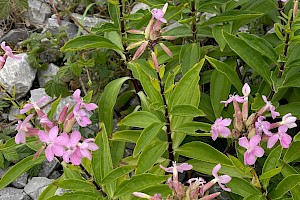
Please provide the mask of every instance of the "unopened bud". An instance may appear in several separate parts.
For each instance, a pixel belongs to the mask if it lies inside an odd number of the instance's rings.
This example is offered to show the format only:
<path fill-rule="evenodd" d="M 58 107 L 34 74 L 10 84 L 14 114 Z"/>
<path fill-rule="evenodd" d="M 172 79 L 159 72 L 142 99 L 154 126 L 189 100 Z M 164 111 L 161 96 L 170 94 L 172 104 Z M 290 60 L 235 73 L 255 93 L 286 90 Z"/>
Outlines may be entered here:
<path fill-rule="evenodd" d="M 132 194 L 137 197 L 146 199 L 150 199 L 152 197 L 144 193 L 138 192 L 133 192 Z"/>
<path fill-rule="evenodd" d="M 171 40 L 176 40 L 178 38 L 175 36 L 162 36 L 162 39 Z"/>
<path fill-rule="evenodd" d="M 66 104 L 66 105 L 62 110 L 59 116 L 58 120 L 58 124 L 60 124 L 64 122 L 66 118 L 68 109 L 69 109 L 69 104 Z"/>
<path fill-rule="evenodd" d="M 159 67 L 157 58 L 155 54 L 155 52 L 152 52 L 151 54 L 153 63 L 155 68 L 158 73 L 159 71 Z"/>
<path fill-rule="evenodd" d="M 248 97 L 251 91 L 251 90 L 250 86 L 246 83 L 245 83 L 242 89 L 242 94 L 243 92 L 244 97 Z"/>
<path fill-rule="evenodd" d="M 133 61 L 139 58 L 145 50 L 148 44 L 148 42 L 144 41 L 141 45 L 137 50 L 132 59 Z"/>
<path fill-rule="evenodd" d="M 221 194 L 220 192 L 216 192 L 216 193 L 211 194 L 203 197 L 199 199 L 202 200 L 212 200 Z"/>
<path fill-rule="evenodd" d="M 147 26 L 145 30 L 145 39 L 149 39 L 150 35 L 151 30 L 152 32 L 154 22 L 154 18 L 152 17 Z"/>
<path fill-rule="evenodd" d="M 164 44 L 163 43 L 159 43 L 162 48 L 167 54 L 168 55 L 171 57 L 173 57 L 173 55 L 169 48 Z"/>
<path fill-rule="evenodd" d="M 127 32 L 131 34 L 144 34 L 144 31 L 138 30 L 128 30 Z"/>
<path fill-rule="evenodd" d="M 256 113 L 252 113 L 248 118 L 246 122 L 246 127 L 248 127 L 253 124 L 254 124 L 257 118 L 257 114 Z"/>
<path fill-rule="evenodd" d="M 129 44 L 127 48 L 126 49 L 126 50 L 130 50 L 141 45 L 144 41 L 145 43 L 144 39 L 143 41 L 141 41 Z"/>

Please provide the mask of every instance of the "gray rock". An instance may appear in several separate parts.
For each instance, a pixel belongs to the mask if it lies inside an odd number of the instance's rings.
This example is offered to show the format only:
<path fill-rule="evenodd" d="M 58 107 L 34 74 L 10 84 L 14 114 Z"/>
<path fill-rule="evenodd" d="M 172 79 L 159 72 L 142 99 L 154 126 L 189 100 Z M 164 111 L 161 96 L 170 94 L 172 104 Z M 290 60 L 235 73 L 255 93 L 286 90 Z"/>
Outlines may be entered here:
<path fill-rule="evenodd" d="M 54 15 L 52 15 L 52 17 L 47 19 L 46 26 L 45 25 L 44 31 L 48 30 L 52 33 L 54 34 L 58 34 L 60 30 L 60 29 L 64 29 L 66 32 L 68 38 L 71 39 L 75 37 L 77 33 L 78 29 L 78 28 L 75 24 L 62 20 L 60 25 L 58 24 L 57 17 Z"/>
<path fill-rule="evenodd" d="M 45 3 L 44 1 L 38 0 L 28 0 L 28 17 L 31 24 L 37 27 L 42 27 L 43 25 L 43 24 L 48 17 L 50 17 L 52 12 L 49 4 Z"/>
<path fill-rule="evenodd" d="M 17 56 L 22 56 L 22 59 L 19 60 L 8 57 L 4 66 L 0 72 L 0 83 L 4 84 L 7 90 L 11 93 L 14 86 L 16 86 L 16 98 L 19 99 L 27 94 L 27 93 L 30 89 L 35 78 L 36 72 L 37 70 L 31 67 L 27 58 L 28 58 L 27 54 L 23 53 L 24 54 L 20 54 Z M 4 93 L 0 93 L 0 98 L 3 94 Z"/>
<path fill-rule="evenodd" d="M 60 102 L 54 115 L 54 119 L 56 119 L 58 118 L 60 113 L 64 106 L 68 103 L 71 105 L 74 105 L 75 103 L 75 102 L 72 96 L 69 96 L 65 98 L 62 98 Z M 43 97 L 44 96 L 48 96 L 49 100 L 48 103 L 52 98 L 47 95 L 44 88 L 38 88 L 40 89 L 35 89 L 30 91 L 31 96 L 31 100 L 36 101 L 37 101 Z M 46 113 L 51 109 L 51 105 L 49 105 L 42 110 Z"/>
<path fill-rule="evenodd" d="M 30 34 L 29 34 L 28 30 L 24 29 L 13 29 L 11 30 L 6 34 L 2 37 L 0 36 L 1 37 L 0 42 L 5 41 L 9 44 L 14 45 L 14 46 L 18 44 L 18 42 L 22 41 L 28 38 Z"/>
<path fill-rule="evenodd" d="M 141 3 L 137 3 L 132 9 L 130 13 L 131 14 L 133 14 L 142 9 L 143 10 L 150 10 L 150 8 L 147 4 Z"/>
<path fill-rule="evenodd" d="M 88 17 L 86 16 L 83 21 L 83 24 L 82 25 L 87 28 L 95 27 L 95 26 L 99 24 L 106 23 L 110 22 L 110 20 L 100 18 L 92 17 Z M 75 13 L 72 13 L 72 16 L 80 22 L 83 16 L 79 14 Z"/>
<path fill-rule="evenodd" d="M 11 107 L 8 115 L 8 119 L 9 121 L 13 121 L 19 118 L 15 117 L 20 114 L 20 109 L 16 108 L 12 106 Z"/>
<path fill-rule="evenodd" d="M 52 180 L 45 177 L 33 177 L 24 188 L 24 192 L 29 195 L 32 199 L 36 200 L 42 192 L 52 181 Z"/>
<path fill-rule="evenodd" d="M 0 200 L 24 200 L 24 199 L 27 195 L 23 193 L 23 190 L 22 189 L 18 189 L 10 187 L 7 187 L 0 190 Z"/>
<path fill-rule="evenodd" d="M 49 177 L 51 179 L 56 179 L 60 177 L 61 175 L 61 173 L 55 170 Z"/>
<path fill-rule="evenodd" d="M 52 63 L 51 62 L 48 66 L 47 70 L 38 70 L 37 75 L 40 87 L 44 87 L 47 82 L 52 79 L 53 76 L 58 72 L 59 68 L 59 67 Z"/>
<path fill-rule="evenodd" d="M 52 159 L 54 160 L 50 162 L 46 160 L 42 163 L 41 169 L 38 175 L 38 177 L 47 177 L 59 166 L 59 162 L 55 159 Z"/>

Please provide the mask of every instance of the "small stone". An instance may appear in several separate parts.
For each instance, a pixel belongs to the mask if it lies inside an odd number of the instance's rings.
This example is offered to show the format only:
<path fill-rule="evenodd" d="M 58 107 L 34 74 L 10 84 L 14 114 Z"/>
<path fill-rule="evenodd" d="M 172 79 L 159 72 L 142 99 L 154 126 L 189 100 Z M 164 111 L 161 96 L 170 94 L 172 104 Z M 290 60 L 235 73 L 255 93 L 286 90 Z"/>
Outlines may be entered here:
<path fill-rule="evenodd" d="M 0 44 L 3 40 L 4 41 L 9 44 L 15 46 L 19 43 L 18 42 L 22 41 L 28 38 L 30 34 L 29 34 L 28 30 L 24 29 L 13 29 L 11 30 L 0 39 Z"/>
<path fill-rule="evenodd" d="M 50 17 L 52 12 L 49 4 L 39 0 L 28 0 L 28 14 L 29 20 L 31 24 L 37 27 L 39 27 L 43 26 L 44 21 L 45 23 L 46 18 Z"/>
<path fill-rule="evenodd" d="M 95 17 L 91 17 L 85 16 L 87 17 L 84 17 L 83 23 L 82 25 L 87 28 L 90 28 L 95 27 L 100 24 L 105 23 L 107 23 L 111 21 L 109 20 Z M 75 13 L 72 13 L 72 16 L 80 22 L 83 16 L 79 14 Z M 83 32 L 84 34 L 84 31 Z"/>
<path fill-rule="evenodd" d="M 22 189 L 26 186 L 28 179 L 29 174 L 26 172 L 24 173 L 14 180 L 11 184 L 13 186 L 17 188 Z"/>
<path fill-rule="evenodd" d="M 141 3 L 137 3 L 132 9 L 130 13 L 131 14 L 133 14 L 137 12 L 142 9 L 143 10 L 150 10 L 150 8 L 147 4 Z"/>
<path fill-rule="evenodd" d="M 75 37 L 77 35 L 78 27 L 74 24 L 73 23 L 62 20 L 61 19 L 61 23 L 59 26 L 56 15 L 52 15 L 52 17 L 47 19 L 46 25 L 43 31 L 43 32 L 48 30 L 49 31 L 54 34 L 58 34 L 60 30 L 61 29 L 65 29 L 65 31 L 67 35 L 68 38 L 71 39 Z"/>
<path fill-rule="evenodd" d="M 17 55 L 22 57 L 22 59 L 14 59 L 10 57 L 8 57 L 4 66 L 0 71 L 0 83 L 2 83 L 11 95 L 12 93 L 13 87 L 16 86 L 16 98 L 19 99 L 25 96 L 30 89 L 35 78 L 36 72 L 37 70 L 31 67 L 26 53 L 22 53 L 24 54 L 19 54 Z M 3 96 L 3 93 L 0 93 L 0 97 Z"/>
<path fill-rule="evenodd" d="M 59 162 L 55 159 L 54 159 L 50 162 L 46 160 L 42 163 L 41 169 L 38 175 L 38 177 L 47 177 L 59 166 Z"/>
<path fill-rule="evenodd" d="M 52 180 L 45 177 L 33 177 L 24 188 L 24 192 L 29 195 L 32 199 L 37 200 L 40 195 L 45 188 L 52 182 Z"/>
<path fill-rule="evenodd" d="M 53 76 L 58 72 L 59 68 L 59 67 L 52 63 L 51 62 L 48 66 L 47 70 L 38 70 L 37 75 L 40 87 L 44 87 L 47 82 L 52 79 Z"/>
<path fill-rule="evenodd" d="M 26 194 L 24 194 L 22 189 L 18 189 L 10 187 L 7 187 L 0 190 L 0 200 L 23 200 L 26 196 Z"/>

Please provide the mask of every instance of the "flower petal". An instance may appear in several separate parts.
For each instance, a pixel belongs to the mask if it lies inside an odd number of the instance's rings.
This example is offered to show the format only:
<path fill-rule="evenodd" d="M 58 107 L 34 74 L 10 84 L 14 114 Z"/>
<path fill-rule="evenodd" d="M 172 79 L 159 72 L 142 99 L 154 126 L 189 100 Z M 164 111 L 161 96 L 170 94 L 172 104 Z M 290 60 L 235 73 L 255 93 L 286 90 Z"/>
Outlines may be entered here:
<path fill-rule="evenodd" d="M 268 139 L 267 148 L 271 148 L 275 145 L 279 138 L 279 134 L 275 134 L 273 135 Z"/>
<path fill-rule="evenodd" d="M 243 138 L 239 138 L 239 140 L 238 144 L 243 147 L 247 149 L 249 148 L 249 143 L 247 138 L 245 137 L 241 137 Z"/>
<path fill-rule="evenodd" d="M 216 178 L 218 178 L 218 173 L 217 175 L 218 172 L 221 168 L 221 164 L 217 164 L 213 169 L 212 171 L 212 175 Z"/>

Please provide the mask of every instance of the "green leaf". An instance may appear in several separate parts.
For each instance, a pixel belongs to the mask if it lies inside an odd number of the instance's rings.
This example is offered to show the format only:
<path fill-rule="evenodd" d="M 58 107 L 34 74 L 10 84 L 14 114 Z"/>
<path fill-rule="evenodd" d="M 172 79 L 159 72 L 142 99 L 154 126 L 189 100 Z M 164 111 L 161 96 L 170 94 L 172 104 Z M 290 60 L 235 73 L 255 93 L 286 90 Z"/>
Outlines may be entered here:
<path fill-rule="evenodd" d="M 51 105 L 51 108 L 47 115 L 50 121 L 51 120 L 52 120 L 57 108 L 57 107 L 60 102 L 61 98 L 60 96 L 58 99 L 54 101 Z"/>
<path fill-rule="evenodd" d="M 45 85 L 44 88 L 45 86 L 45 91 L 49 96 L 53 97 L 57 96 L 55 97 L 61 96 L 62 98 L 65 97 L 69 96 L 71 94 L 69 90 L 66 85 L 59 83 L 53 80 L 49 80 Z"/>
<path fill-rule="evenodd" d="M 260 175 L 259 178 L 261 180 L 269 179 L 276 175 L 280 173 L 282 169 L 282 167 L 277 168 L 273 169 L 272 169 Z"/>
<path fill-rule="evenodd" d="M 183 74 L 186 74 L 195 64 L 199 62 L 200 58 L 200 44 L 198 43 L 190 43 L 192 44 L 187 44 L 182 46 L 182 48 L 180 52 L 180 57 L 181 67 Z"/>
<path fill-rule="evenodd" d="M 136 111 L 138 112 L 134 112 L 128 115 L 119 122 L 118 125 L 124 125 L 128 126 L 135 127 L 145 128 L 156 122 L 161 122 L 156 115 L 153 114 L 149 112 L 145 111 Z"/>
<path fill-rule="evenodd" d="M 279 145 L 274 149 L 273 149 L 267 158 L 263 166 L 262 173 L 266 173 L 276 168 L 278 164 L 278 162 L 281 156 L 282 150 L 281 146 Z M 265 180 L 263 181 L 262 182 L 263 186 L 265 189 L 267 188 L 269 184 L 269 180 Z"/>
<path fill-rule="evenodd" d="M 63 180 L 56 182 L 56 185 L 61 188 L 65 189 L 74 190 L 79 190 L 92 191 L 96 190 L 95 186 L 91 183 L 87 181 L 75 179 L 66 179 L 68 180 Z"/>
<path fill-rule="evenodd" d="M 125 130 L 121 131 L 118 131 L 113 133 L 111 140 L 118 141 L 122 141 L 127 142 L 136 143 L 139 137 L 140 137 L 141 131 L 142 130 Z"/>
<path fill-rule="evenodd" d="M 124 77 L 115 80 L 108 83 L 104 89 L 103 93 L 101 95 L 98 105 L 98 111 L 99 121 L 104 123 L 108 134 L 110 136 L 113 130 L 113 115 L 115 103 L 116 103 L 118 94 L 123 83 L 129 79 L 131 79 L 128 77 Z"/>
<path fill-rule="evenodd" d="M 236 177 L 232 177 L 231 181 L 225 185 L 230 188 L 231 188 L 231 192 L 239 195 L 243 197 L 247 197 L 254 194 L 260 194 L 260 191 L 252 185 L 250 180 L 238 178 Z"/>
<path fill-rule="evenodd" d="M 164 142 L 158 141 L 156 142 L 155 142 L 146 146 L 142 152 L 138 159 L 136 174 L 140 174 L 144 173 L 153 167 L 153 166 L 164 152 L 166 151 L 168 146 L 168 142 Z"/>
<path fill-rule="evenodd" d="M 182 77 L 177 85 L 174 90 L 168 102 L 170 110 L 172 110 L 176 105 L 185 104 L 190 104 L 191 97 L 194 95 L 194 90 L 191 88 L 195 88 L 198 87 L 198 82 L 200 78 L 199 75 L 201 69 L 203 65 L 205 60 L 203 58 L 198 64 L 194 65 L 192 69 L 191 69 Z"/>
<path fill-rule="evenodd" d="M 266 197 L 264 195 L 260 194 L 253 194 L 248 196 L 244 198 L 242 199 L 244 200 L 266 200 Z"/>
<path fill-rule="evenodd" d="M 162 129 L 164 125 L 164 123 L 155 123 L 157 122 L 153 123 L 148 126 L 142 131 L 140 136 L 137 141 L 136 145 L 133 152 L 133 157 L 135 158 L 147 145 L 148 144 L 153 140 Z"/>
<path fill-rule="evenodd" d="M 286 115 L 284 114 L 292 113 L 292 115 L 298 118 L 300 118 L 300 102 L 292 102 L 284 105 L 280 105 L 276 110 L 276 111 L 280 112 L 281 115 Z"/>
<path fill-rule="evenodd" d="M 108 139 L 105 126 L 102 122 L 100 125 L 100 130 L 101 130 L 97 135 L 95 139 L 95 143 L 97 144 L 99 148 L 97 151 L 93 152 L 92 161 L 91 160 L 92 165 L 92 169 L 94 174 L 95 180 L 97 184 L 101 184 L 103 179 L 106 175 L 112 171 L 113 167 Z M 111 184 L 107 186 L 107 192 L 109 196 L 112 196 L 114 186 L 115 185 Z"/>
<path fill-rule="evenodd" d="M 147 188 L 151 186 L 157 185 L 164 181 L 169 177 L 167 176 L 159 176 L 151 174 L 142 174 L 131 177 L 131 179 L 123 181 L 117 188 L 113 198 L 117 199 L 119 197 L 129 195 L 136 191 L 140 191 Z"/>
<path fill-rule="evenodd" d="M 98 33 L 109 32 L 114 31 L 118 31 L 118 28 L 112 23 L 104 23 L 102 24 L 98 27 L 91 27 L 91 31 L 97 34 Z"/>
<path fill-rule="evenodd" d="M 232 68 L 225 63 L 210 57 L 206 56 L 205 57 L 215 69 L 222 73 L 226 75 L 227 79 L 234 85 L 238 92 L 241 92 L 242 90 L 243 85 L 238 76 L 236 70 Z"/>
<path fill-rule="evenodd" d="M 217 25 L 212 28 L 212 32 L 213 36 L 218 43 L 221 51 L 223 51 L 227 43 L 223 36 L 222 31 L 223 30 L 224 30 L 229 33 L 231 32 L 231 25 L 228 23 L 221 25 Z"/>
<path fill-rule="evenodd" d="M 215 120 L 214 112 L 211 104 L 211 100 L 209 96 L 210 95 L 208 95 L 204 93 L 202 93 L 201 96 L 200 100 L 199 109 L 203 111 L 206 114 L 206 118 L 212 122 L 216 121 Z"/>
<path fill-rule="evenodd" d="M 134 166 L 129 165 L 127 166 L 121 166 L 113 170 L 103 178 L 102 183 L 103 185 L 104 183 L 104 185 L 112 182 L 123 176 L 129 174 L 132 170 L 133 172 Z"/>
<path fill-rule="evenodd" d="M 109 14 L 111 18 L 114 23 L 115 26 L 120 30 L 121 30 L 120 13 L 120 11 L 119 2 L 114 0 L 110 0 L 109 2 L 108 0 L 108 8 Z"/>
<path fill-rule="evenodd" d="M 230 92 L 231 86 L 231 84 L 227 77 L 222 73 L 216 70 L 212 73 L 211 79 L 210 90 L 211 103 L 215 114 L 215 118 L 219 118 L 225 105 L 225 104 L 219 102 L 222 101 L 227 100 Z"/>
<path fill-rule="evenodd" d="M 10 10 L 10 1 L 5 0 L 1 0 L 0 3 L 0 19 L 5 19 L 9 16 Z"/>
<path fill-rule="evenodd" d="M 211 128 L 211 124 L 206 123 L 202 122 L 190 122 L 188 123 L 182 124 L 182 125 L 173 130 L 173 132 L 182 132 L 187 133 L 185 134 L 196 132 L 194 131 L 200 130 L 206 132 L 210 132 Z"/>
<path fill-rule="evenodd" d="M 18 154 L 16 150 L 17 149 L 10 149 L 8 150 L 3 150 L 2 153 L 6 160 L 7 159 L 9 161 L 17 161 L 19 158 Z"/>
<path fill-rule="evenodd" d="M 101 196 L 100 198 L 99 194 L 92 192 L 77 191 L 77 192 L 64 193 L 63 195 L 59 196 L 54 196 L 47 199 L 48 200 L 83 200 L 81 199 L 88 200 L 99 200 L 99 197 L 101 200 Z"/>
<path fill-rule="evenodd" d="M 74 51 L 91 49 L 96 48 L 102 48 L 111 49 L 117 51 L 121 51 L 121 50 L 118 46 L 114 44 L 109 40 L 103 37 L 95 35 L 86 35 L 84 36 L 80 36 L 73 39 L 67 42 L 61 49 L 61 51 Z"/>
<path fill-rule="evenodd" d="M 300 183 L 300 174 L 295 174 L 293 175 L 292 175 L 285 177 L 282 181 L 278 183 L 275 189 L 270 192 L 270 197 L 276 199 L 276 198 L 280 198 L 286 193 L 291 190 Z"/>
<path fill-rule="evenodd" d="M 195 142 L 190 142 L 183 145 L 176 149 L 174 150 L 181 155 L 186 156 L 190 158 L 198 159 L 199 160 L 213 163 L 218 164 L 218 163 L 223 164 L 232 165 L 230 159 L 225 155 L 216 149 L 209 145 L 205 143 L 198 141 L 193 141 Z"/>
<path fill-rule="evenodd" d="M 277 63 L 278 56 L 277 55 L 277 54 L 270 43 L 266 40 L 261 37 L 259 37 L 255 35 L 247 33 L 244 32 L 244 33 L 241 32 L 237 34 L 250 46 L 255 50 L 259 52 L 263 55 L 267 57 L 275 63 Z"/>
<path fill-rule="evenodd" d="M 294 74 L 290 76 L 287 77 L 283 84 L 283 87 L 300 87 L 300 75 L 299 73 L 295 73 L 297 74 Z"/>
<path fill-rule="evenodd" d="M 203 22 L 200 26 L 200 27 L 204 27 L 209 25 L 224 22 L 237 21 L 255 19 L 260 17 L 264 14 L 250 11 L 232 10 L 224 12 L 221 14 L 211 18 L 207 21 Z"/>
<path fill-rule="evenodd" d="M 205 116 L 205 113 L 204 113 L 196 107 L 191 105 L 176 105 L 170 112 L 171 115 L 184 116 L 190 117 Z"/>
<path fill-rule="evenodd" d="M 238 55 L 252 68 L 257 72 L 271 85 L 271 75 L 269 66 L 264 60 L 260 54 L 241 39 L 224 31 L 223 30 L 223 35 L 228 44 L 233 51 Z"/>
<path fill-rule="evenodd" d="M 35 165 L 42 163 L 44 161 L 45 157 L 44 155 L 41 155 L 37 158 L 35 160 L 33 155 L 26 158 L 25 158 L 11 167 L 3 176 L 0 181 L 0 190 L 2 189 L 12 182 L 18 177 L 26 171 Z"/>
<path fill-rule="evenodd" d="M 293 142 L 286 152 L 283 158 L 283 160 L 284 162 L 289 163 L 296 160 L 296 159 L 300 158 L 300 142 Z"/>
<path fill-rule="evenodd" d="M 251 170 L 251 168 L 246 166 L 237 158 L 228 154 L 228 156 L 231 161 L 233 165 L 238 171 L 246 176 L 246 177 L 251 178 L 252 176 L 250 172 Z"/>

